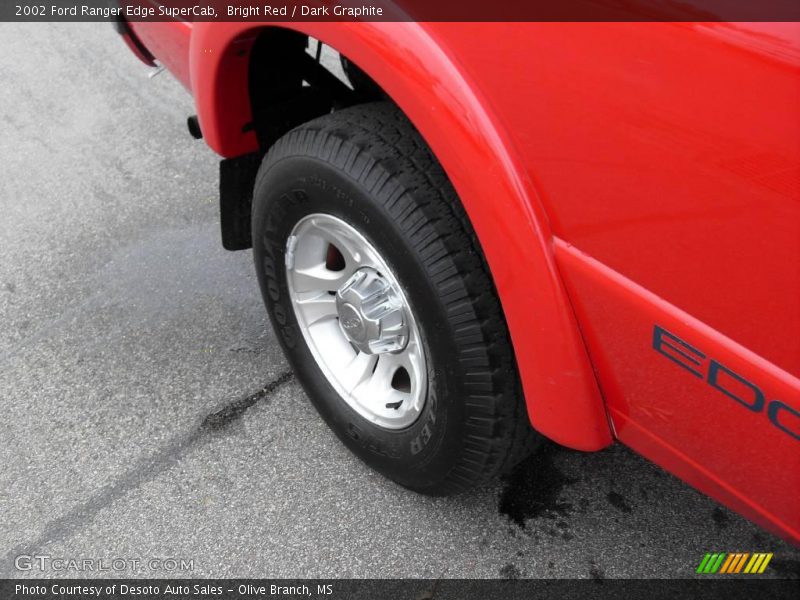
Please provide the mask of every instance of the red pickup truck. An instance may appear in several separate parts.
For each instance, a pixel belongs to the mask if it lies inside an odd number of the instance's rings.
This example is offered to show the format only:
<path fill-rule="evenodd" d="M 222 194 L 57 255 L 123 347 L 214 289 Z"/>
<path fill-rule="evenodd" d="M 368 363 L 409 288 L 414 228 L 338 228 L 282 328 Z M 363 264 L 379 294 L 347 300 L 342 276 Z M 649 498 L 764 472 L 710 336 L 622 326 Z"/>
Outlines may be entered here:
<path fill-rule="evenodd" d="M 594 452 L 617 440 L 787 540 L 800 539 L 800 24 L 655 22 L 535 23 L 302 22 L 264 23 L 244 18 L 237 22 L 120 22 L 119 29 L 134 52 L 150 66 L 159 61 L 192 92 L 198 109 L 189 129 L 220 155 L 222 243 L 230 250 L 252 248 L 263 297 L 277 337 L 312 403 L 343 442 L 367 464 L 404 486 L 432 495 L 458 492 L 515 465 L 544 436 L 571 448 Z M 324 45 L 340 54 L 343 70 L 322 65 L 318 50 Z"/>

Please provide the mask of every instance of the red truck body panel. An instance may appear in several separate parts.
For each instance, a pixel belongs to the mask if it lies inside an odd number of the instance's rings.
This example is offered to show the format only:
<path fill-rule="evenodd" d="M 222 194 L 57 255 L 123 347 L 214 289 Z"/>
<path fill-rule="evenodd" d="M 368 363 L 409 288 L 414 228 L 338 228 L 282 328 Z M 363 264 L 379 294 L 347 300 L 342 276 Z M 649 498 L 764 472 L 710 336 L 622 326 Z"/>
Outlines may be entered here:
<path fill-rule="evenodd" d="M 293 23 L 285 25 L 321 40 L 351 58 L 386 90 L 423 134 L 451 178 L 474 225 L 494 277 L 511 332 L 532 424 L 548 437 L 577 449 L 598 450 L 615 437 L 671 472 L 787 539 L 800 542 L 800 26 L 796 23 Z M 247 85 L 247 52 L 261 28 L 255 23 L 132 23 L 143 44 L 193 92 L 207 143 L 222 156 L 236 156 L 256 149 L 255 137 L 241 128 L 251 119 Z"/>

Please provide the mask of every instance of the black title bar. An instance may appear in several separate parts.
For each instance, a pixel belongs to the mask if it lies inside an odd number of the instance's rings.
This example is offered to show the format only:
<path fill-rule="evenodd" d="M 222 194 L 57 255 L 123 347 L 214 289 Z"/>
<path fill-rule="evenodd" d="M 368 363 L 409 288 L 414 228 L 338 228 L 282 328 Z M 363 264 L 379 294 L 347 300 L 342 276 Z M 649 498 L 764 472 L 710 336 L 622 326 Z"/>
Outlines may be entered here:
<path fill-rule="evenodd" d="M 612 21 L 635 22 L 658 21 L 685 22 L 800 21 L 800 0 L 471 0 L 100 0 L 1 0 L 0 5 L 0 21 L 113 21 L 122 18 L 131 21 L 246 21 L 266 23 L 293 21 L 360 21 L 547 22 L 605 22 Z"/>

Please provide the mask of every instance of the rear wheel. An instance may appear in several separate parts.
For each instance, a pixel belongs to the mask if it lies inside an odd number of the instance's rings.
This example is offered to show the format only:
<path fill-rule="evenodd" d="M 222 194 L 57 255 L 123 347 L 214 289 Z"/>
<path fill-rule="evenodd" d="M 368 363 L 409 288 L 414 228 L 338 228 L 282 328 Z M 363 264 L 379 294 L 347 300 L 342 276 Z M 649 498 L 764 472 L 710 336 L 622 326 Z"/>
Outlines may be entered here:
<path fill-rule="evenodd" d="M 454 493 L 483 481 L 523 458 L 537 440 L 528 423 L 512 351 L 499 302 L 472 229 L 445 174 L 417 132 L 392 104 L 376 103 L 349 108 L 302 125 L 281 138 L 266 156 L 257 178 L 253 201 L 253 236 L 256 267 L 267 310 L 287 356 L 315 407 L 342 441 L 369 465 L 404 486 L 430 494 Z"/>

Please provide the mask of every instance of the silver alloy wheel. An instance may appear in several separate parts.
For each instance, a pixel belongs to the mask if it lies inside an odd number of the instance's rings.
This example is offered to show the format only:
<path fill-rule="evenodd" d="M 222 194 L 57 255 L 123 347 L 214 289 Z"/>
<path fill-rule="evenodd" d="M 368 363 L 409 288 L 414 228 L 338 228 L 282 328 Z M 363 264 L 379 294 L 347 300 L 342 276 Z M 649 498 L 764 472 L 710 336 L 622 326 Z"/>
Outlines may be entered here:
<path fill-rule="evenodd" d="M 345 402 L 363 417 L 377 425 L 389 429 L 400 429 L 410 426 L 420 415 L 425 403 L 427 386 L 426 362 L 416 321 L 402 290 L 387 264 L 374 247 L 354 228 L 343 220 L 326 214 L 317 213 L 306 216 L 295 225 L 287 241 L 286 262 L 288 288 L 295 314 L 304 338 L 320 369 Z"/>

